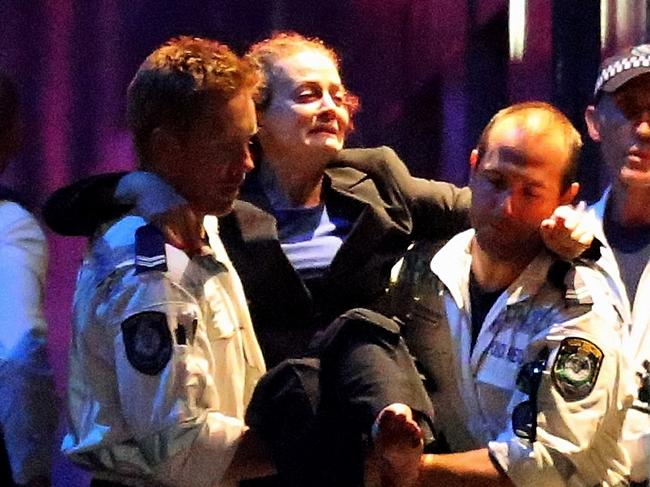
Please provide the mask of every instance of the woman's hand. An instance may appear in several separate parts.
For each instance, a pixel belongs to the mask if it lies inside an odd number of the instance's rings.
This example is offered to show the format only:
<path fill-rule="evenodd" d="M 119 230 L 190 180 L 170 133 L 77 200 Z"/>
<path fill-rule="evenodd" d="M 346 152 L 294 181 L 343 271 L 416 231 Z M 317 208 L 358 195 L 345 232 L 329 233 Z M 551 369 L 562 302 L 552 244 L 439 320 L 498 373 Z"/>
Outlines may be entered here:
<path fill-rule="evenodd" d="M 594 238 L 595 220 L 585 211 L 586 205 L 583 200 L 576 206 L 567 205 L 556 208 L 552 216 L 542 221 L 540 228 L 542 238 L 547 248 L 564 259 L 570 260 L 577 258 L 589 248 Z"/>
<path fill-rule="evenodd" d="M 191 255 L 202 254 L 205 244 L 202 239 L 203 233 L 202 221 L 186 200 L 158 175 L 149 172 L 137 171 L 124 176 L 120 181 L 115 192 L 115 197 L 120 203 L 133 204 L 135 213 L 155 224 L 163 233 L 167 242 Z"/>

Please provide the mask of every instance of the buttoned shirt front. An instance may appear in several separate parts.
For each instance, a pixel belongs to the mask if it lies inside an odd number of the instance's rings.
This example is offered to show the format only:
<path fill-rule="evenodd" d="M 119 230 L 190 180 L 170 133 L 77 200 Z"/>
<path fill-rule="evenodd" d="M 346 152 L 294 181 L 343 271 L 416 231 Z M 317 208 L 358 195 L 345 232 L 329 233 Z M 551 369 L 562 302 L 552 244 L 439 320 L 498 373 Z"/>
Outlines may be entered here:
<path fill-rule="evenodd" d="M 606 207 L 609 200 L 611 191 L 611 186 L 604 193 L 600 200 L 590 207 L 589 211 L 595 218 L 597 223 L 596 232 L 596 237 L 606 244 L 601 251 L 601 257 L 598 261 L 598 265 L 606 272 L 611 286 L 618 301 L 618 308 L 625 321 L 629 335 L 625 347 L 631 366 L 631 379 L 635 385 L 637 396 L 640 385 L 637 374 L 643 375 L 647 372 L 644 366 L 644 361 L 650 360 L 650 306 L 647 301 L 650 297 L 650 261 L 646 264 L 639 281 L 634 301 L 631 303 L 620 273 L 614 254 L 608 244 L 603 225 Z M 632 480 L 640 481 L 650 477 L 650 415 L 634 408 L 629 410 L 625 422 L 623 433 L 624 443 L 630 455 L 632 462 Z"/>

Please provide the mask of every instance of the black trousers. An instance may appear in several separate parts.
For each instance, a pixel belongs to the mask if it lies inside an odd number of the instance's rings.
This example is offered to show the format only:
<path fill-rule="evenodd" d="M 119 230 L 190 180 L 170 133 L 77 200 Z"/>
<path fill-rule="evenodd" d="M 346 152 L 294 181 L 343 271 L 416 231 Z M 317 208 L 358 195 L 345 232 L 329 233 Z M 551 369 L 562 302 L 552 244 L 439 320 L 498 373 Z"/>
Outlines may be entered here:
<path fill-rule="evenodd" d="M 400 335 L 399 324 L 383 315 L 364 309 L 355 309 L 346 313 L 332 323 L 313 343 L 310 358 L 285 360 L 262 378 L 255 391 L 247 412 L 246 422 L 269 443 L 280 477 L 274 485 L 291 486 L 359 486 L 363 484 L 364 441 L 378 413 L 389 404 L 397 402 L 404 403 L 411 407 L 425 432 L 425 441 L 432 441 L 433 412 L 431 403 L 410 355 Z"/>

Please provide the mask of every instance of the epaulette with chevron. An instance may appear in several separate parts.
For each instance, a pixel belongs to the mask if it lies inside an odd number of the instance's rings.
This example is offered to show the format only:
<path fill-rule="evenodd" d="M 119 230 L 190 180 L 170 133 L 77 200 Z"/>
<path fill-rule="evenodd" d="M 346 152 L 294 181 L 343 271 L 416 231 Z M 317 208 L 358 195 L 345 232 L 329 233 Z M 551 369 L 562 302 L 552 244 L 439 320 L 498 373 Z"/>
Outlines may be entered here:
<path fill-rule="evenodd" d="M 573 268 L 571 271 L 566 274 L 565 283 L 566 288 L 565 297 L 567 304 L 584 305 L 593 305 L 593 298 L 592 294 L 584 280 Z"/>
<path fill-rule="evenodd" d="M 151 224 L 148 224 L 137 229 L 135 237 L 135 258 L 136 274 L 139 274 L 154 271 L 167 271 L 167 261 L 165 249 L 165 240 L 164 236 L 158 228 Z"/>

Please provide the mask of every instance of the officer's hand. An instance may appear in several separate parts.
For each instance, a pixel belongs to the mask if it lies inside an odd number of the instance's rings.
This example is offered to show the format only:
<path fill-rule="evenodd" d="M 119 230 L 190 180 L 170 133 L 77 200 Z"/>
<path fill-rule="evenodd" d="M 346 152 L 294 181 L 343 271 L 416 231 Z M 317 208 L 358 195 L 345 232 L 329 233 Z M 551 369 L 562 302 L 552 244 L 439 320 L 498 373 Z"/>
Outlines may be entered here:
<path fill-rule="evenodd" d="M 138 171 L 129 174 L 121 179 L 115 193 L 115 198 L 122 203 L 133 204 L 135 212 L 156 225 L 163 233 L 170 244 L 192 255 L 201 253 L 204 245 L 202 241 L 202 223 L 185 199 L 176 193 L 174 189 L 161 178 L 155 174 L 148 172 Z"/>
<path fill-rule="evenodd" d="M 581 255 L 584 251 L 588 249 L 592 242 L 594 237 L 594 226 L 595 224 L 589 214 L 585 212 L 585 202 L 581 202 L 575 207 L 568 205 L 558 207 L 550 218 L 543 220 L 540 227 L 541 236 L 547 248 L 564 259 L 571 260 Z"/>

